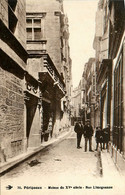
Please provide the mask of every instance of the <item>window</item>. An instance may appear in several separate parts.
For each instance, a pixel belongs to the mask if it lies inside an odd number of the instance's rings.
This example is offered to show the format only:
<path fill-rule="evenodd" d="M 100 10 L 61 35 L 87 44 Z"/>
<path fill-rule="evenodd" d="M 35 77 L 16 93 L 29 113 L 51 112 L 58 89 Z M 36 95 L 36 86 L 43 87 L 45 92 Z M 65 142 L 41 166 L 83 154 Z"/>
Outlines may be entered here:
<path fill-rule="evenodd" d="M 43 36 L 42 37 L 41 23 L 41 19 L 37 18 L 39 19 L 35 18 L 37 19 L 32 18 L 28 18 L 26 21 L 27 25 L 27 30 L 26 28 L 27 34 L 27 40 L 41 40 Z"/>
<path fill-rule="evenodd" d="M 34 26 L 42 28 L 41 27 L 41 19 L 34 19 Z"/>
<path fill-rule="evenodd" d="M 28 19 L 26 20 L 27 22 L 27 27 L 32 27 L 32 19 Z"/>
<path fill-rule="evenodd" d="M 40 28 L 36 29 L 38 28 L 34 28 L 34 40 L 40 40 L 41 38 L 41 29 Z"/>
<path fill-rule="evenodd" d="M 32 40 L 32 28 L 27 28 L 27 40 Z"/>
<path fill-rule="evenodd" d="M 115 69 L 114 76 L 114 123 L 113 138 L 113 142 L 118 149 L 120 149 L 121 152 L 123 148 L 122 147 L 123 141 L 122 137 L 123 139 L 123 54 L 122 52 L 119 58 L 119 60 Z"/>

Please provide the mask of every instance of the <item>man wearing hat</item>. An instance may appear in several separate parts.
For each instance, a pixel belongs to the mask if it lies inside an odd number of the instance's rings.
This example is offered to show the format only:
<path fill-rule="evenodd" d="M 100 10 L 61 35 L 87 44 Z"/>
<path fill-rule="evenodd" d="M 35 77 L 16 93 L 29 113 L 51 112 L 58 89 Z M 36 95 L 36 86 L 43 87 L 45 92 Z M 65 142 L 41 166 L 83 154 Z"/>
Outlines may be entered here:
<path fill-rule="evenodd" d="M 79 119 L 76 123 L 74 129 L 74 130 L 77 134 L 77 149 L 80 149 L 81 148 L 80 144 L 83 132 L 83 128 L 84 130 L 82 123 L 81 125 L 81 120 Z"/>
<path fill-rule="evenodd" d="M 90 119 L 88 119 L 87 118 L 86 123 L 84 127 L 84 131 L 83 135 L 84 133 L 85 143 L 85 153 L 87 150 L 87 143 L 89 140 L 89 151 L 92 151 L 92 143 L 93 129 L 90 123 Z"/>

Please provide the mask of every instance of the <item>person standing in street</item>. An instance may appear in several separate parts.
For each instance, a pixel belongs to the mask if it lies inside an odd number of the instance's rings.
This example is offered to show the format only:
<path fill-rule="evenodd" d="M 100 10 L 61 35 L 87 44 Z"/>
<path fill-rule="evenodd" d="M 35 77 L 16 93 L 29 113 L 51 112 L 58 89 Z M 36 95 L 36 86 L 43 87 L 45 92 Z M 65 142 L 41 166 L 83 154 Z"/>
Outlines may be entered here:
<path fill-rule="evenodd" d="M 87 150 L 87 143 L 89 140 L 89 151 L 93 151 L 92 148 L 92 143 L 93 129 L 90 123 L 90 121 L 88 118 L 84 127 L 84 131 L 83 135 L 84 133 L 85 143 L 85 153 Z"/>
<path fill-rule="evenodd" d="M 74 129 L 75 133 L 76 131 L 77 137 L 77 149 L 83 148 L 80 146 L 80 145 L 83 132 L 83 128 L 84 129 L 82 124 L 80 120 L 77 122 L 76 123 Z"/>
<path fill-rule="evenodd" d="M 99 143 L 100 145 L 100 147 L 102 151 L 102 146 L 103 138 L 102 129 L 100 127 L 96 127 L 95 137 L 96 141 L 96 152 L 98 149 Z"/>
<path fill-rule="evenodd" d="M 110 138 L 110 127 L 108 123 L 106 127 L 106 128 L 103 129 L 103 149 L 105 149 L 105 146 L 108 151 L 108 145 Z"/>

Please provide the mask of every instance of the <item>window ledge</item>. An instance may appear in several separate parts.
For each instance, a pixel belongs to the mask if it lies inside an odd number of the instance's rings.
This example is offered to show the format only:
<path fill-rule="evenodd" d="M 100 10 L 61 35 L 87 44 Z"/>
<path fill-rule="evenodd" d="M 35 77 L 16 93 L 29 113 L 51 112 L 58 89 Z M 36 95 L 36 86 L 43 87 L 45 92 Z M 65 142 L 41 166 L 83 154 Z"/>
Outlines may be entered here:
<path fill-rule="evenodd" d="M 34 43 L 32 44 L 39 43 L 46 44 L 47 42 L 47 40 L 27 40 L 27 44 L 30 43 Z"/>

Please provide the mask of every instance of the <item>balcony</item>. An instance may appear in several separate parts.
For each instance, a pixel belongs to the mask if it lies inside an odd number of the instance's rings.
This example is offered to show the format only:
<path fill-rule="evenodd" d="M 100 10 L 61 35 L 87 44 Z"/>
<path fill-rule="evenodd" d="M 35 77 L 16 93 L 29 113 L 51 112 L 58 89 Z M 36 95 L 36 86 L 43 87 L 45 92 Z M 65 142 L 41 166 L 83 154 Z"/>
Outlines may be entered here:
<path fill-rule="evenodd" d="M 46 53 L 46 46 L 47 40 L 27 40 L 27 51 L 30 57 L 32 57 L 33 54 L 33 56 L 36 55 L 40 55 L 44 53 Z"/>
<path fill-rule="evenodd" d="M 39 71 L 39 78 L 40 82 L 44 85 L 44 83 L 47 84 L 45 83 L 49 83 L 49 86 L 53 86 L 51 88 L 51 90 L 55 91 L 54 90 L 58 93 L 55 94 L 58 94 L 58 98 L 61 99 L 63 96 L 64 98 L 65 92 L 65 85 L 61 76 L 58 72 L 51 59 L 48 54 L 43 54 L 43 69 L 40 73 Z"/>

